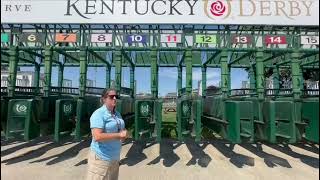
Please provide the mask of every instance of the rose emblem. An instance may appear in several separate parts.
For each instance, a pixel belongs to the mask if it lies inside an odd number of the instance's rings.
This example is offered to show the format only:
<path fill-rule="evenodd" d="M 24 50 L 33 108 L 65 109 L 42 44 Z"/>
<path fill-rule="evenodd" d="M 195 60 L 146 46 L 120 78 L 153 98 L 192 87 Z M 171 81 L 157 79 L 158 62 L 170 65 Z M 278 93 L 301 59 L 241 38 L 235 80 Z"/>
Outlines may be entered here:
<path fill-rule="evenodd" d="M 219 0 L 217 1 L 212 3 L 211 6 L 210 12 L 215 16 L 222 16 L 226 11 L 226 6 Z"/>

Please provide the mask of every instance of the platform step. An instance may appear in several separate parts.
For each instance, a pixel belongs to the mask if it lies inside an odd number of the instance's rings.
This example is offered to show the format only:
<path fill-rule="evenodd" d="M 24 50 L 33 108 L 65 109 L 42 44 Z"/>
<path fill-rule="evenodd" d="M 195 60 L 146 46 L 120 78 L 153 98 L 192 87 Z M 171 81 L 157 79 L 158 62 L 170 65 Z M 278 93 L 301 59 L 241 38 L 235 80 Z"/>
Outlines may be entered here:
<path fill-rule="evenodd" d="M 149 124 L 156 124 L 156 121 L 150 121 Z"/>
<path fill-rule="evenodd" d="M 240 133 L 240 136 L 247 138 L 250 138 L 251 136 L 251 134 L 245 133 Z"/>
<path fill-rule="evenodd" d="M 278 137 L 284 138 L 288 139 L 291 139 L 291 136 L 279 134 L 274 134 Z"/>
<path fill-rule="evenodd" d="M 145 131 L 140 131 L 139 134 L 141 136 L 145 134 L 149 133 L 149 130 L 143 130 Z"/>
<path fill-rule="evenodd" d="M 187 135 L 190 134 L 190 131 L 188 130 L 182 132 L 183 135 Z"/>

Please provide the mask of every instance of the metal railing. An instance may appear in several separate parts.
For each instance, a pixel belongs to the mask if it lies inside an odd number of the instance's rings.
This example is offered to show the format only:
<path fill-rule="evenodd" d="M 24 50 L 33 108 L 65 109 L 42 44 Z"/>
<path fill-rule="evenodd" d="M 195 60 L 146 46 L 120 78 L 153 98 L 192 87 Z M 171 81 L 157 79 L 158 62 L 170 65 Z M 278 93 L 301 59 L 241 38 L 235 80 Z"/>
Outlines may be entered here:
<path fill-rule="evenodd" d="M 292 96 L 293 93 L 291 92 L 293 92 L 292 89 L 265 89 L 265 95 L 268 96 Z"/>
<path fill-rule="evenodd" d="M 103 91 L 105 88 L 91 87 L 86 87 L 86 94 L 97 95 L 101 95 Z"/>
<path fill-rule="evenodd" d="M 307 97 L 319 96 L 319 89 L 306 89 L 302 91 L 302 96 Z"/>
<path fill-rule="evenodd" d="M 256 89 L 244 88 L 240 89 L 233 89 L 229 90 L 230 94 L 230 96 L 242 96 L 255 95 L 256 93 Z"/>

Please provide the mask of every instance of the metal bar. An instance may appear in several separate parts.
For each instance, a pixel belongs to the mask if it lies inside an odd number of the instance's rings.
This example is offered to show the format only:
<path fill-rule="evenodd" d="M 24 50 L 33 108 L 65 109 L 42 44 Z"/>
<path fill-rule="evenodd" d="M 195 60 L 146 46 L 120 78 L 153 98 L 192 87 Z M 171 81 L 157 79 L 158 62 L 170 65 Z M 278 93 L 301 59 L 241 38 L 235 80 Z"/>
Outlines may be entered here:
<path fill-rule="evenodd" d="M 230 62 L 229 61 L 229 65 L 233 64 L 239 61 L 248 56 L 252 54 L 254 52 L 247 52 L 247 53 L 241 56 Z"/>
<path fill-rule="evenodd" d="M 68 58 L 69 58 L 76 61 L 80 62 L 78 59 L 72 56 L 64 51 L 59 49 L 55 49 L 55 51 L 67 57 Z"/>
<path fill-rule="evenodd" d="M 125 51 L 123 51 L 122 53 L 125 57 L 127 61 L 128 59 L 128 61 L 133 68 L 135 66 L 131 59 Z"/>
<path fill-rule="evenodd" d="M 25 49 L 21 51 L 23 51 L 29 53 L 29 54 L 37 56 L 41 58 L 45 58 L 44 57 L 43 55 L 32 51 L 28 49 Z"/>
<path fill-rule="evenodd" d="M 218 51 L 213 55 L 204 63 L 202 64 L 205 65 L 206 65 L 214 59 L 216 58 L 214 57 L 216 57 L 223 51 Z"/>
<path fill-rule="evenodd" d="M 96 57 L 102 62 L 106 64 L 107 64 L 108 67 L 111 67 L 111 64 L 99 55 L 95 52 L 91 50 L 88 49 L 89 52 Z"/>
<path fill-rule="evenodd" d="M 315 60 L 306 62 L 300 64 L 300 66 L 311 65 L 309 64 L 319 63 L 319 60 Z"/>

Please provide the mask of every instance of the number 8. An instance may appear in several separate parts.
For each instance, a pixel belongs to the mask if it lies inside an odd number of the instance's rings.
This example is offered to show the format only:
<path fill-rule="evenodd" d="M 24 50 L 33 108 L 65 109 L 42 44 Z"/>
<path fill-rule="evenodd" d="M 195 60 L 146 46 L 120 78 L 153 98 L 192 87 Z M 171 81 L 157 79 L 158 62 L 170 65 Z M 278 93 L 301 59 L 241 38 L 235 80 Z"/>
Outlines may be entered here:
<path fill-rule="evenodd" d="M 106 40 L 105 35 L 99 35 L 98 37 L 98 41 L 105 41 Z"/>

